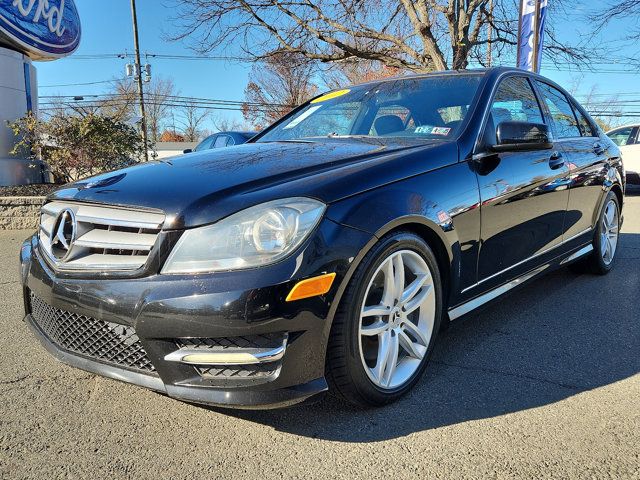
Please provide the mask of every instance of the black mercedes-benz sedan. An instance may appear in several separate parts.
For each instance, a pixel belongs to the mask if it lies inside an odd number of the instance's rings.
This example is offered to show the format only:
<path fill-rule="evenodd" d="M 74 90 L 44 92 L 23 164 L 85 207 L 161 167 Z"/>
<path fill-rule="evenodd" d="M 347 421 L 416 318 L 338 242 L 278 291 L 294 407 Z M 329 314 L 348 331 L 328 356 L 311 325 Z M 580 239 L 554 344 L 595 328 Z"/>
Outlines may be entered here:
<path fill-rule="evenodd" d="M 541 76 L 514 69 L 498 69 L 437 73 L 382 80 L 324 94 L 301 106 L 242 146 L 195 153 L 161 162 L 143 164 L 71 184 L 51 195 L 42 209 L 39 231 L 22 245 L 21 260 L 26 320 L 45 347 L 60 361 L 102 375 L 143 386 L 187 402 L 250 408 L 292 405 L 331 390 L 360 405 L 381 405 L 395 400 L 412 388 L 424 373 L 439 332 L 449 322 L 556 267 L 568 264 L 603 275 L 614 265 L 626 178 L 618 149 L 567 91 Z"/>

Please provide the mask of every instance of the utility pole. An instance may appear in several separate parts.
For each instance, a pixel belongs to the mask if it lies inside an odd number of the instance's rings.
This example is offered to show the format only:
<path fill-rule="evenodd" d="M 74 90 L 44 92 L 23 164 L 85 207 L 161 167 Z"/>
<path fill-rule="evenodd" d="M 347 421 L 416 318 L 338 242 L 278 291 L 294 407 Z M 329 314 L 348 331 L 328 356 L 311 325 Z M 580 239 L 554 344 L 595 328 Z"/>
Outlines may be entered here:
<path fill-rule="evenodd" d="M 144 99 L 142 73 L 140 57 L 139 42 L 137 19 L 135 0 L 131 0 L 131 6 L 134 38 L 135 58 L 135 76 L 137 81 L 139 98 L 139 107 L 141 118 L 141 125 L 142 137 L 144 145 L 144 153 L 145 161 L 149 161 L 148 154 L 148 142 Z"/>
<path fill-rule="evenodd" d="M 521 44 L 520 46 L 522 35 L 522 20 L 524 9 L 524 4 L 525 0 L 520 0 L 520 6 L 518 15 L 518 19 L 517 54 L 516 66 L 520 67 L 521 63 Z"/>

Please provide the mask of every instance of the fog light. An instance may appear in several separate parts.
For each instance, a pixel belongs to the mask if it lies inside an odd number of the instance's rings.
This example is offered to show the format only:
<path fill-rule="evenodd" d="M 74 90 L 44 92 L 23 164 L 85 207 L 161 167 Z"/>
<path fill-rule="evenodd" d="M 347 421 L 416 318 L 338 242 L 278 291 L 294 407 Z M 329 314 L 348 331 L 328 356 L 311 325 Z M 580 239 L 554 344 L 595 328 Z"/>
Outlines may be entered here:
<path fill-rule="evenodd" d="M 253 355 L 246 353 L 239 352 L 233 353 L 223 353 L 219 352 L 213 353 L 194 353 L 185 355 L 180 358 L 182 363 L 201 365 L 214 365 L 237 364 L 252 364 L 259 363 L 259 360 Z"/>

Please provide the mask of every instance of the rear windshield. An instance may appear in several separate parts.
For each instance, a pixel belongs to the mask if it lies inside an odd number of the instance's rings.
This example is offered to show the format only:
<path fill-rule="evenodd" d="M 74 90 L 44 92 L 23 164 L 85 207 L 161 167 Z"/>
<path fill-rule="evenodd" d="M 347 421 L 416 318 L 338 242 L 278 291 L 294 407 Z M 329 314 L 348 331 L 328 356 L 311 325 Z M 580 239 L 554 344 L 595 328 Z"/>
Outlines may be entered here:
<path fill-rule="evenodd" d="M 320 137 L 364 136 L 371 137 L 391 137 L 439 139 L 451 138 L 456 135 L 460 126 L 468 113 L 482 76 L 472 74 L 400 79 L 353 87 L 349 89 L 334 91 L 313 100 L 282 122 L 273 127 L 257 140 L 261 142 L 308 139 Z"/>

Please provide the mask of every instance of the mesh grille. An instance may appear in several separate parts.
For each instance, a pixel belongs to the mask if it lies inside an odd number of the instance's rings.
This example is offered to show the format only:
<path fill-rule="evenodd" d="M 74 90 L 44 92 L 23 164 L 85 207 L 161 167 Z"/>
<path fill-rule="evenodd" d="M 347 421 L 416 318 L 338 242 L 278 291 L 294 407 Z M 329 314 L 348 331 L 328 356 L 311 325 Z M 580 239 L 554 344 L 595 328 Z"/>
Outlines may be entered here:
<path fill-rule="evenodd" d="M 246 336 L 213 338 L 188 338 L 178 339 L 176 343 L 179 348 L 222 350 L 238 348 L 276 348 L 282 344 L 286 334 L 282 333 Z M 199 366 L 195 367 L 198 374 L 205 378 L 222 379 L 229 378 L 240 379 L 265 379 L 276 374 L 282 362 L 271 362 L 262 364 L 229 366 Z"/>
<path fill-rule="evenodd" d="M 233 337 L 207 338 L 182 338 L 177 341 L 179 347 L 211 349 L 220 348 L 275 348 L 281 345 L 284 339 L 284 334 L 280 333 L 269 334 Z"/>
<path fill-rule="evenodd" d="M 81 355 L 98 359 L 102 361 L 120 366 L 151 372 L 155 371 L 133 328 L 69 312 L 52 307 L 30 291 L 30 298 L 32 317 L 51 341 L 61 348 Z"/>
<path fill-rule="evenodd" d="M 229 367 L 225 366 L 196 367 L 196 371 L 204 378 L 226 378 L 249 379 L 256 379 L 270 377 L 276 373 L 280 366 L 280 362 L 272 362 L 272 363 L 238 366 Z"/>

